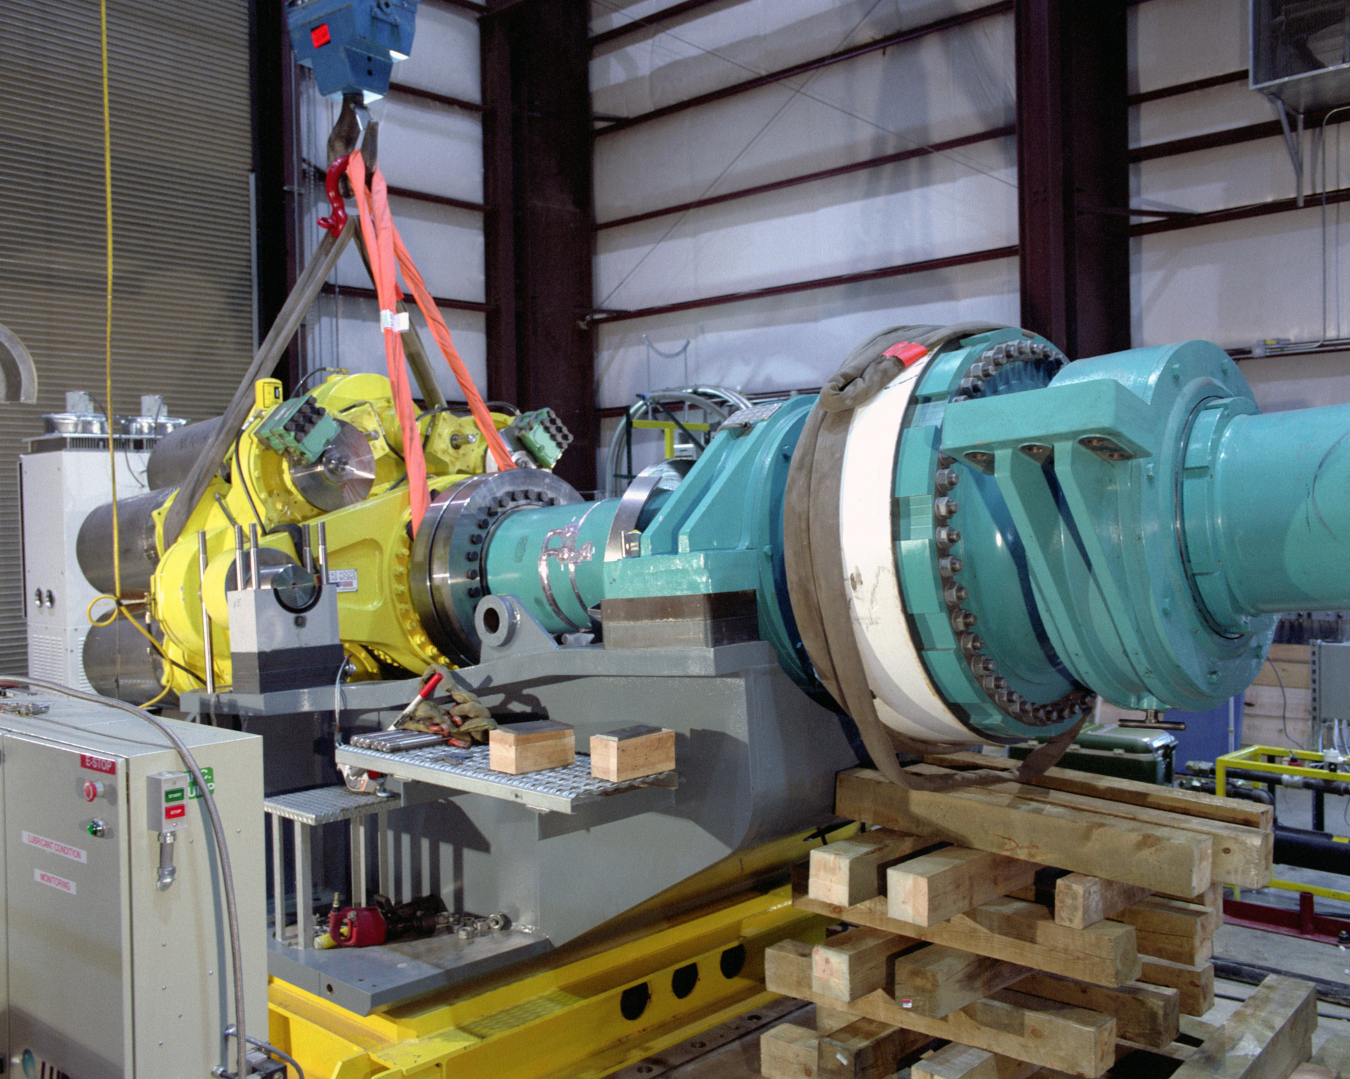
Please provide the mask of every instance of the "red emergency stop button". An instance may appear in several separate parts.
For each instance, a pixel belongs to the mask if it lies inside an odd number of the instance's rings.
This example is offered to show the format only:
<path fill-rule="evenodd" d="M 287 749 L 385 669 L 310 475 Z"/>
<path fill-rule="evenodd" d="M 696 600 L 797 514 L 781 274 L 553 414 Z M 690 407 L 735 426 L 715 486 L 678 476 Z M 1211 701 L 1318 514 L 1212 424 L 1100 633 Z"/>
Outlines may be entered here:
<path fill-rule="evenodd" d="M 86 802 L 92 803 L 104 794 L 105 788 L 105 784 L 97 781 L 88 780 L 83 783 L 83 796 Z"/>

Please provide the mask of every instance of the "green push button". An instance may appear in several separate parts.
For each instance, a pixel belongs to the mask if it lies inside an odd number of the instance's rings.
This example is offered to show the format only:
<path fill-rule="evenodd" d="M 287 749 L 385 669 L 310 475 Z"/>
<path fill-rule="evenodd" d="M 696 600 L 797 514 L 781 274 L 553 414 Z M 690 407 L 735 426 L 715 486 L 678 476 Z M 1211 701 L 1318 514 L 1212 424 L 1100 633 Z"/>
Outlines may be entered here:
<path fill-rule="evenodd" d="M 184 800 L 186 791 L 181 787 L 177 788 L 166 789 L 164 796 L 164 802 L 169 803 L 180 802 Z"/>

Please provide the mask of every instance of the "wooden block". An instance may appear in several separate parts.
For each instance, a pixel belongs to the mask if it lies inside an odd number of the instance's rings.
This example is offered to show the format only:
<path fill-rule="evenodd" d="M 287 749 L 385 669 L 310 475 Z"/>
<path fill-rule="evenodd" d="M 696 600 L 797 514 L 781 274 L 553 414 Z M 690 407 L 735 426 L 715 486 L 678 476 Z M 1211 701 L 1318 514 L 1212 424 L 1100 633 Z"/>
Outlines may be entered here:
<path fill-rule="evenodd" d="M 940 1018 L 1014 983 L 1028 974 L 1028 968 L 940 945 L 927 944 L 896 956 L 893 965 L 893 997 L 904 1007 L 908 1006 L 924 1015 Z"/>
<path fill-rule="evenodd" d="M 1197 1046 L 1218 1031 L 1220 1025 L 1204 1021 L 1200 1018 L 1183 1014 L 1180 1018 L 1179 1024 L 1180 1030 L 1179 1038 L 1185 1038 L 1195 1042 Z"/>
<path fill-rule="evenodd" d="M 1140 966 L 1133 927 L 1109 920 L 1080 931 L 1057 925 L 1047 908 L 1033 903 L 1005 898 L 979 907 L 930 928 L 893 920 L 886 914 L 886 898 L 878 896 L 847 909 L 808 898 L 804 872 L 793 874 L 793 900 L 796 907 L 854 924 L 868 926 L 1088 982 L 1112 986 L 1138 979 Z"/>
<path fill-rule="evenodd" d="M 819 1040 L 816 1033 L 806 1028 L 790 1024 L 781 1024 L 765 1032 L 760 1039 L 760 1074 L 767 1079 L 816 1079 L 818 1062 Z"/>
<path fill-rule="evenodd" d="M 1146 983 L 1176 988 L 1180 994 L 1180 1009 L 1183 1015 L 1200 1016 L 1207 1014 L 1215 1005 L 1213 963 L 1194 964 L 1188 965 L 1151 957 L 1142 957 L 1142 971 L 1138 979 Z"/>
<path fill-rule="evenodd" d="M 870 1018 L 856 1017 L 851 1023 L 819 1039 L 817 1073 L 823 1079 L 884 1079 L 896 1071 L 900 1060 L 929 1040 L 926 1035 L 889 1025 Z"/>
<path fill-rule="evenodd" d="M 815 1010 L 817 1034 L 829 1034 L 846 1026 L 858 1018 L 850 1012 L 818 1003 Z"/>
<path fill-rule="evenodd" d="M 1265 887 L 1272 877 L 1273 831 L 1194 817 L 1184 814 L 1026 784 L 992 784 L 982 789 L 1048 805 L 1118 817 L 1139 823 L 1171 829 L 1192 830 L 1211 837 L 1213 844 L 1212 880 L 1249 887 Z M 911 768 L 914 772 L 943 771 L 925 763 Z M 1115 880 L 1123 879 L 1119 869 L 1098 875 Z"/>
<path fill-rule="evenodd" d="M 1267 829 L 1272 828 L 1273 812 L 1269 806 L 1132 780 L 1121 779 L 1063 768 L 1052 768 L 1033 782 L 1035 786 L 1074 793 L 1246 826 Z M 1014 759 L 967 752 L 926 757 L 924 761 L 944 767 L 963 768 L 975 767 L 1014 770 L 1022 763 Z M 1204 889 L 1196 889 L 1192 895 Z"/>
<path fill-rule="evenodd" d="M 1179 1061 L 1189 1060 L 1197 1051 L 1197 1047 L 1180 1042 L 1174 1042 L 1167 1046 L 1157 1049 L 1135 1043 L 1127 1039 L 1118 1039 L 1116 1049 L 1117 1060 L 1132 1053 L 1142 1053 L 1156 1057 L 1160 1056 Z"/>
<path fill-rule="evenodd" d="M 900 863 L 887 870 L 888 913 L 892 918 L 924 926 L 932 926 L 981 904 L 1001 897 L 1011 890 L 1032 885 L 1040 865 L 965 847 L 948 847 Z"/>
<path fill-rule="evenodd" d="M 957 1043 L 951 1043 L 914 1063 L 911 1070 L 912 1079 L 1030 1079 L 1037 1070 L 1036 1066 L 1015 1059 Z"/>
<path fill-rule="evenodd" d="M 551 720 L 539 720 L 503 725 L 489 733 L 489 766 L 491 770 L 514 775 L 524 774 L 573 764 L 575 757 L 575 731 L 570 725 Z"/>
<path fill-rule="evenodd" d="M 1171 988 L 1152 986 L 1137 982 L 1114 988 L 1094 986 L 1042 973 L 1033 973 L 1013 987 L 1018 991 L 1112 1015 L 1117 1019 L 1117 1036 L 1153 1049 L 1160 1049 L 1169 1045 L 1177 1038 L 1180 1027 L 1179 991 Z"/>
<path fill-rule="evenodd" d="M 900 859 L 935 843 L 931 838 L 905 835 L 886 829 L 873 829 L 813 850 L 810 855 L 810 882 L 808 893 L 812 898 L 842 906 L 851 906 L 884 892 L 884 874 L 886 869 Z"/>
<path fill-rule="evenodd" d="M 1160 898 L 1177 900 L 1209 908 L 1214 914 L 1214 925 L 1215 929 L 1223 925 L 1223 903 L 1225 886 L 1218 882 L 1213 882 L 1209 889 L 1195 896 L 1180 896 L 1157 893 Z"/>
<path fill-rule="evenodd" d="M 1312 1057 L 1312 1036 L 1317 1024 L 1315 987 L 1309 982 L 1271 974 L 1261 985 L 1174 1075 L 1174 1079 L 1285 1079 L 1297 1066 Z"/>
<path fill-rule="evenodd" d="M 1114 1061 L 1115 1018 L 1004 989 L 943 1018 L 931 1018 L 903 1008 L 884 991 L 877 991 L 848 1004 L 848 1011 L 886 1024 L 912 1030 L 929 1037 L 946 1039 L 1088 1079 L 1101 1077 Z M 810 979 L 810 958 L 783 950 L 778 953 L 779 977 L 788 984 L 799 984 Z M 826 998 L 806 998 L 833 1007 L 837 1003 Z M 790 972 L 783 968 L 794 966 L 798 969 Z"/>
<path fill-rule="evenodd" d="M 1201 963 L 1213 955 L 1213 937 L 1216 926 L 1215 914 L 1209 908 L 1186 902 L 1151 896 L 1115 915 L 1114 920 L 1135 926 L 1138 948 L 1141 954 L 1191 966 Z"/>
<path fill-rule="evenodd" d="M 846 1002 L 886 987 L 889 979 L 890 956 L 917 943 L 913 938 L 894 934 L 884 930 L 865 926 L 850 929 L 815 946 L 812 955 L 812 986 L 814 996 Z"/>
<path fill-rule="evenodd" d="M 1271 645 L 1268 654 L 1268 658 L 1278 661 L 1282 660 L 1307 665 L 1311 663 L 1311 646 L 1307 644 L 1286 644 L 1280 643 Z"/>
<path fill-rule="evenodd" d="M 1340 1076 L 1350 1070 L 1350 1037 L 1339 1034 L 1332 1034 L 1314 1054 L 1311 1063 L 1326 1068 Z"/>
<path fill-rule="evenodd" d="M 590 739 L 591 774 L 595 778 L 608 782 L 622 782 L 675 769 L 675 731 L 647 725 L 636 725 L 592 735 Z"/>
<path fill-rule="evenodd" d="M 1149 894 L 1148 890 L 1138 886 L 1075 873 L 1059 878 L 1055 883 L 1054 917 L 1057 924 L 1082 929 L 1111 917 L 1121 910 L 1143 899 Z"/>
<path fill-rule="evenodd" d="M 1338 1079 L 1340 1073 L 1329 1068 L 1308 1062 L 1298 1065 L 1290 1074 L 1289 1079 Z"/>
<path fill-rule="evenodd" d="M 782 940 L 768 947 L 764 953 L 765 984 L 768 991 L 796 999 L 810 999 L 812 992 L 812 945 L 797 940 Z"/>
<path fill-rule="evenodd" d="M 1191 830 L 1158 826 L 1096 812 L 1029 801 L 1007 793 L 979 787 L 949 791 L 922 791 L 901 788 L 870 769 L 853 769 L 839 774 L 836 781 L 836 813 L 846 818 L 873 822 L 914 834 L 930 834 L 959 845 L 1140 885 L 1152 891 L 1198 894 L 1210 885 L 1214 843 L 1211 836 Z"/>

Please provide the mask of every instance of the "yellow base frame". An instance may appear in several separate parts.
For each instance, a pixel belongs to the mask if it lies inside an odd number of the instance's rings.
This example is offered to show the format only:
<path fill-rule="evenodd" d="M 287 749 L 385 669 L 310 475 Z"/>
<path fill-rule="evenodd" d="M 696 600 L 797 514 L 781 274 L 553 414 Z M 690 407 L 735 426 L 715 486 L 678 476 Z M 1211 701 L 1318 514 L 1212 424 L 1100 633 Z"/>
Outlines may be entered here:
<path fill-rule="evenodd" d="M 296 1058 L 309 1079 L 516 1079 L 598 1079 L 776 998 L 763 987 L 763 950 L 782 939 L 823 940 L 827 920 L 792 908 L 788 885 L 729 899 L 679 919 L 636 930 L 589 950 L 571 946 L 518 969 L 364 1018 L 275 978 L 269 984 L 269 1039 Z"/>
<path fill-rule="evenodd" d="M 1276 776 L 1290 775 L 1344 782 L 1347 773 L 1314 766 L 1324 763 L 1325 757 L 1321 751 L 1303 750 L 1254 745 L 1217 757 L 1215 764 L 1216 794 L 1226 797 L 1226 776 L 1229 768 L 1266 773 Z M 1273 879 L 1268 886 L 1294 892 L 1308 892 L 1319 897 L 1350 902 L 1350 892 L 1277 879 Z M 1290 765 L 1278 762 L 1292 759 L 1309 764 Z M 1350 842 L 1348 837 L 1329 836 L 1335 842 Z"/>

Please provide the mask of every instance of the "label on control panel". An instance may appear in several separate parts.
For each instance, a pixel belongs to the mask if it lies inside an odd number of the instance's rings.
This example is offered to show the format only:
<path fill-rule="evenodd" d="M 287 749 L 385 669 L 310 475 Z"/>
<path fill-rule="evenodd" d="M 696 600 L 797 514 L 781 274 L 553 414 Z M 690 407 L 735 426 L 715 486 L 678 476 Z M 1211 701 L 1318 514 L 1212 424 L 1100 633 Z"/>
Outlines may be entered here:
<path fill-rule="evenodd" d="M 330 569 L 328 573 L 328 583 L 336 586 L 338 593 L 349 593 L 359 591 L 358 569 L 353 568 L 349 569 Z"/>
<path fill-rule="evenodd" d="M 34 881 L 71 895 L 77 895 L 77 886 L 75 882 L 55 875 L 39 869 L 34 869 Z"/>
<path fill-rule="evenodd" d="M 82 768 L 113 776 L 116 772 L 116 761 L 83 753 L 80 756 L 80 763 Z"/>
<path fill-rule="evenodd" d="M 22 843 L 85 865 L 88 860 L 86 851 L 27 831 L 21 831 Z"/>
<path fill-rule="evenodd" d="M 201 771 L 211 793 L 215 793 L 214 775 L 212 767 L 208 766 L 203 766 Z M 197 799 L 201 797 L 201 793 L 195 779 L 189 779 L 188 796 L 191 799 Z"/>

